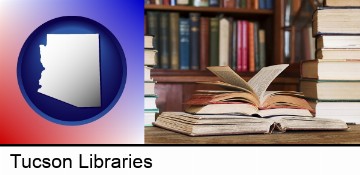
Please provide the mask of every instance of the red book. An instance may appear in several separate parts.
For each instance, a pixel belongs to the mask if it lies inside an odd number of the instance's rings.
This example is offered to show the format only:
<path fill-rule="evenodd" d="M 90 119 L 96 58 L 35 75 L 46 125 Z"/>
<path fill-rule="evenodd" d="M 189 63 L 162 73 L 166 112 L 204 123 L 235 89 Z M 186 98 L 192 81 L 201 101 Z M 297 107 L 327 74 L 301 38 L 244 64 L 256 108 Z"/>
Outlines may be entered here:
<path fill-rule="evenodd" d="M 223 7 L 226 8 L 235 8 L 236 4 L 236 1 L 234 0 L 223 0 Z"/>
<path fill-rule="evenodd" d="M 163 0 L 163 5 L 166 6 L 170 6 L 170 0 Z"/>
<path fill-rule="evenodd" d="M 248 67 L 248 35 L 249 34 L 248 30 L 248 26 L 249 22 L 247 21 L 242 21 L 242 29 L 241 34 L 242 34 L 241 38 L 242 42 L 242 53 L 241 51 L 242 57 L 241 55 L 242 61 L 241 60 L 242 65 L 242 70 L 243 72 L 247 72 L 249 70 Z"/>
<path fill-rule="evenodd" d="M 209 51 L 210 53 L 209 46 L 210 48 L 209 35 L 210 22 L 209 18 L 205 17 L 201 17 L 200 20 L 200 70 L 206 70 L 206 67 L 209 66 Z"/>
<path fill-rule="evenodd" d="M 243 51 L 242 46 L 242 23 L 239 19 L 237 22 L 237 46 L 236 50 L 237 48 L 236 64 L 236 70 L 237 72 L 241 72 L 242 70 L 242 49 Z"/>

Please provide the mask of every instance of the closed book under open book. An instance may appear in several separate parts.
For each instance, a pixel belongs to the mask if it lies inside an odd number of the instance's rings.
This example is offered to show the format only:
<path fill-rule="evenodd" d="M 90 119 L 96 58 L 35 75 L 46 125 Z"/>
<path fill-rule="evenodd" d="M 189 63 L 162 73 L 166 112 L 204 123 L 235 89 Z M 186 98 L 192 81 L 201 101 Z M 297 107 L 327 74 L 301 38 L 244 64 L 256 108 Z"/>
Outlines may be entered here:
<path fill-rule="evenodd" d="M 296 117 L 292 116 L 267 118 L 260 118 L 244 116 L 224 115 L 193 115 L 181 112 L 163 112 L 153 124 L 156 126 L 184 134 L 192 136 L 221 135 L 240 134 L 263 134 L 275 132 L 285 132 L 291 130 L 348 130 L 348 127 L 345 122 L 340 120 L 328 119 L 321 119 L 310 117 Z"/>

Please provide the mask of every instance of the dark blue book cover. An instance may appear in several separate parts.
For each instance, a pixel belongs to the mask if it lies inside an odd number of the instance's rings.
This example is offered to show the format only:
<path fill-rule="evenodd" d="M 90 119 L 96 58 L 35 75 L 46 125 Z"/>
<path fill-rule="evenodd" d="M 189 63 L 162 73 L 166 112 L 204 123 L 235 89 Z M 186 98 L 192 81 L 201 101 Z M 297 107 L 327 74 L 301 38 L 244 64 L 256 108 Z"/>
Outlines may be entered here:
<path fill-rule="evenodd" d="M 179 21 L 179 43 L 180 41 L 179 47 L 180 65 L 180 69 L 187 70 L 190 68 L 190 20 L 187 18 L 180 18 Z"/>
<path fill-rule="evenodd" d="M 259 9 L 266 9 L 267 8 L 266 3 L 267 0 L 259 0 Z"/>
<path fill-rule="evenodd" d="M 199 41 L 200 33 L 199 34 L 200 26 L 200 14 L 198 13 L 190 13 L 190 68 L 193 70 L 198 70 L 199 68 L 200 49 L 200 39 Z"/>
<path fill-rule="evenodd" d="M 220 0 L 209 0 L 209 6 L 212 7 L 219 7 L 220 4 L 219 3 Z"/>
<path fill-rule="evenodd" d="M 266 2 L 266 9 L 273 9 L 273 2 L 274 4 L 273 0 L 265 0 Z"/>

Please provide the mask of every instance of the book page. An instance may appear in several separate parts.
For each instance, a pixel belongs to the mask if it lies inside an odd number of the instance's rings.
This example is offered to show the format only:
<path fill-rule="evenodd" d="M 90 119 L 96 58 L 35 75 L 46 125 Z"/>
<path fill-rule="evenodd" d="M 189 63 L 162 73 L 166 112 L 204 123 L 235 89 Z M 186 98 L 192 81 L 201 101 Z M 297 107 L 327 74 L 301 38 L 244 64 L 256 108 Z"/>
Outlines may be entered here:
<path fill-rule="evenodd" d="M 254 92 L 253 88 L 250 87 L 247 82 L 243 79 L 235 72 L 229 67 L 227 66 L 214 66 L 210 67 L 207 67 L 207 69 L 213 73 L 218 77 L 224 82 L 229 84 L 243 88 L 253 93 L 255 93 Z"/>
<path fill-rule="evenodd" d="M 266 90 L 270 84 L 284 69 L 288 67 L 288 64 L 279 64 L 281 65 L 276 65 L 262 68 L 254 77 L 250 79 L 248 83 L 255 93 L 260 99 L 260 101 L 265 101 L 263 100 Z"/>

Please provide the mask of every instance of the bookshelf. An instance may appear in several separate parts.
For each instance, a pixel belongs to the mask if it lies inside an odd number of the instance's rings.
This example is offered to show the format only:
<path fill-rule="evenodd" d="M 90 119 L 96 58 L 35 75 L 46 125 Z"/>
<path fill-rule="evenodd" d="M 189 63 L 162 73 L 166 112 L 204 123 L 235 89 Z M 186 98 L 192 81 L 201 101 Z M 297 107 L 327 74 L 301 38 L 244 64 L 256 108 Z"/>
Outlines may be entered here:
<path fill-rule="evenodd" d="M 273 9 L 256 9 L 234 8 L 212 7 L 175 6 L 151 5 L 145 4 L 145 15 L 147 11 L 170 12 L 178 12 L 182 16 L 186 16 L 190 13 L 195 12 L 200 13 L 201 16 L 214 17 L 221 14 L 227 17 L 231 17 L 235 19 L 248 20 L 259 22 L 259 26 L 266 31 L 266 52 L 265 50 L 266 65 L 283 64 L 284 56 L 284 1 L 273 0 Z M 183 104 L 196 90 L 203 89 L 217 89 L 215 87 L 197 84 L 198 81 L 213 81 L 218 79 L 209 72 L 200 70 L 181 70 L 159 69 L 153 69 L 151 75 L 157 83 L 154 91 L 158 94 L 157 104 L 161 112 L 166 111 L 183 111 Z M 270 87 L 270 90 L 297 90 L 299 75 L 299 64 L 293 64 L 283 73 L 275 81 Z M 245 80 L 249 80 L 257 72 L 238 72 Z"/>

